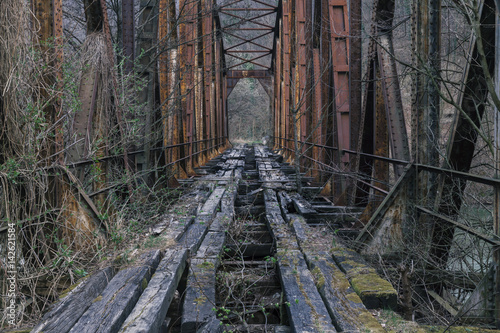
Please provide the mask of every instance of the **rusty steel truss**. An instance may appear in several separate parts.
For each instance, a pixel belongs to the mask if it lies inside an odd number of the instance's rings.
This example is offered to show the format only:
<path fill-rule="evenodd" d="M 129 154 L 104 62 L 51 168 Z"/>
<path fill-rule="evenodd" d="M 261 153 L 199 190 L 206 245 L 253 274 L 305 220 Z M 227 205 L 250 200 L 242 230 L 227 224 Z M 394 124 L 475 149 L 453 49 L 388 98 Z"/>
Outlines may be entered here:
<path fill-rule="evenodd" d="M 253 78 L 259 81 L 271 100 L 274 124 L 274 147 L 290 160 L 299 160 L 303 170 L 323 185 L 323 194 L 339 205 L 361 206 L 365 209 L 358 225 L 360 232 L 356 240 L 361 251 L 370 251 L 380 239 L 391 241 L 383 232 L 401 235 L 406 240 L 404 216 L 409 216 L 423 229 L 429 228 L 430 254 L 438 266 L 445 267 L 456 228 L 493 245 L 494 292 L 489 300 L 493 308 L 491 315 L 499 326 L 500 310 L 500 183 L 496 177 L 470 174 L 470 169 L 487 100 L 493 92 L 486 82 L 498 72 L 499 59 L 496 0 L 481 1 L 478 29 L 471 40 L 470 53 L 458 104 L 463 112 L 457 112 L 452 128 L 446 156 L 440 156 L 437 147 L 439 143 L 440 83 L 434 79 L 440 75 L 441 25 L 441 0 L 414 1 L 412 16 L 414 68 L 411 114 L 411 121 L 405 118 L 393 41 L 395 0 L 378 0 L 374 3 L 371 33 L 367 56 L 361 54 L 361 0 L 281 0 L 270 3 L 266 1 L 164 0 L 140 1 L 141 15 L 136 23 L 134 0 L 122 0 L 123 71 L 112 76 L 117 123 L 122 137 L 130 130 L 131 115 L 126 110 L 126 100 L 118 94 L 119 75 L 140 75 L 147 83 L 139 97 L 147 111 L 141 119 L 142 142 L 124 142 L 120 155 L 109 154 L 106 147 L 107 134 L 100 107 L 99 69 L 90 65 L 82 74 L 79 92 L 81 110 L 75 115 L 71 128 L 75 143 L 67 147 L 62 134 L 61 103 L 57 99 L 46 109 L 47 120 L 54 128 L 53 148 L 45 153 L 49 164 L 56 164 L 67 170 L 70 180 L 78 181 L 69 171 L 96 162 L 104 169 L 109 160 L 119 160 L 125 171 L 131 174 L 138 169 L 147 173 L 158 160 L 173 187 L 180 179 L 193 176 L 197 168 L 228 147 L 228 97 L 240 79 Z M 487 233 L 472 229 L 458 219 L 466 186 L 470 181 L 490 186 L 496 192 L 492 230 Z M 39 38 L 41 42 L 54 38 L 56 46 L 52 65 L 59 69 L 63 58 L 62 0 L 38 0 L 33 2 L 33 12 L 39 24 Z M 115 62 L 105 0 L 86 1 L 87 32 L 104 34 L 111 67 Z M 77 191 L 94 213 L 99 215 L 90 195 L 54 180 L 54 202 L 61 201 L 65 191 Z M 95 195 L 111 190 L 104 175 L 94 187 Z M 97 157 L 88 156 L 91 139 L 105 143 L 99 147 Z M 44 78 L 50 85 L 58 84 L 62 74 L 60 70 Z M 411 122 L 411 138 L 407 132 L 407 124 Z M 497 156 L 496 173 L 500 164 Z"/>

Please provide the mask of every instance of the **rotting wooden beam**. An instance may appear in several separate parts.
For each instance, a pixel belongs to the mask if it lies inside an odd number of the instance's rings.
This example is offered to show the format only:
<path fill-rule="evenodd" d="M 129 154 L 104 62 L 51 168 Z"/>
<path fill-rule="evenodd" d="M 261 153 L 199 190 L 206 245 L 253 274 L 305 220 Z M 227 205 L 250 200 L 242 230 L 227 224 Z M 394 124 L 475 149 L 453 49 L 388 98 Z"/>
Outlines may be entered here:
<path fill-rule="evenodd" d="M 109 283 L 100 296 L 96 298 L 92 304 L 73 327 L 69 332 L 76 333 L 87 333 L 100 331 L 113 333 L 118 332 L 121 326 L 136 303 L 156 269 L 160 261 L 161 254 L 159 250 L 153 250 L 143 255 L 141 262 L 132 267 L 124 269 L 117 273 Z"/>
<path fill-rule="evenodd" d="M 187 260 L 187 249 L 175 250 L 170 249 L 166 251 L 164 256 L 144 291 L 125 321 L 119 332 L 158 332 L 165 319 L 167 312 L 185 268 Z"/>
<path fill-rule="evenodd" d="M 106 287 L 108 283 L 112 278 L 115 273 L 113 268 L 109 267 L 99 271 L 83 281 L 79 281 L 75 287 L 65 295 L 60 296 L 60 302 L 56 304 L 49 312 L 45 314 L 41 321 L 31 332 L 36 333 L 67 333 L 100 294 Z"/>
<path fill-rule="evenodd" d="M 310 233 L 310 228 L 302 216 L 293 214 L 287 214 L 287 217 L 301 248 L 309 268 L 313 275 L 316 286 L 323 299 L 329 313 L 333 320 L 335 326 L 338 330 L 343 332 L 371 330 L 373 332 L 386 332 L 374 317 L 368 312 L 361 299 L 352 288 L 347 277 L 337 266 L 330 253 L 326 250 L 322 244 L 316 244 Z"/>

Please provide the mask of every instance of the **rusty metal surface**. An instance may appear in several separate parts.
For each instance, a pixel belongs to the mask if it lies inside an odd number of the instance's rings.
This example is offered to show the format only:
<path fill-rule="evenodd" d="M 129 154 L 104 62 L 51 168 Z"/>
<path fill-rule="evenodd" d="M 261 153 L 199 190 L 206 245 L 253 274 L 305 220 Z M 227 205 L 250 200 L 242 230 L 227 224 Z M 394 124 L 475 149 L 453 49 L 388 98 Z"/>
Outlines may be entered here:
<path fill-rule="evenodd" d="M 168 66 L 167 66 L 169 59 L 168 53 L 166 49 L 167 44 L 166 41 L 168 34 L 168 4 L 167 0 L 160 0 L 159 3 L 158 26 L 159 53 L 158 72 L 159 87 L 162 123 L 162 132 L 163 146 L 166 147 L 171 141 L 169 138 L 169 119 L 170 119 L 168 99 L 169 99 L 169 83 Z M 165 153 L 165 163 L 169 163 L 169 155 Z"/>
<path fill-rule="evenodd" d="M 386 99 L 387 94 L 382 94 L 386 87 L 383 78 L 383 74 L 379 67 L 377 74 L 377 80 L 375 84 L 376 87 L 374 131 L 374 155 L 385 157 L 389 157 L 389 142 L 388 119 L 386 111 L 387 105 Z M 380 160 L 375 160 L 373 163 L 373 185 L 378 188 L 382 189 L 386 191 L 389 189 L 389 165 L 387 162 Z M 384 194 L 375 192 L 369 204 L 376 208 L 382 200 Z M 397 174 L 398 178 L 402 174 Z M 370 215 L 374 212 L 371 210 Z"/>
<path fill-rule="evenodd" d="M 351 132 L 350 145 L 351 149 L 357 149 L 358 145 L 358 141 L 361 119 L 360 120 L 362 107 L 361 103 L 362 99 L 362 48 L 361 34 L 362 26 L 362 19 L 361 0 L 350 0 L 349 15 L 349 24 L 350 46 L 349 44 L 350 72 L 349 76 L 350 82 L 350 116 Z"/>
<path fill-rule="evenodd" d="M 296 59 L 298 67 L 298 70 L 296 74 L 298 78 L 298 104 L 296 107 L 299 111 L 300 140 L 304 141 L 307 139 L 308 129 L 307 113 L 309 109 L 306 87 L 307 83 L 307 68 L 306 68 L 308 60 L 307 55 L 306 36 L 308 32 L 306 29 L 306 0 L 295 0 L 296 35 L 297 51 Z M 306 147 L 303 147 L 302 153 L 304 153 Z"/>
<path fill-rule="evenodd" d="M 313 87 L 313 94 L 312 119 L 311 127 L 312 135 L 312 141 L 316 143 L 321 143 L 322 131 L 322 113 L 323 107 L 321 85 L 322 78 L 320 64 L 320 49 L 316 47 L 313 51 L 313 78 L 314 82 Z M 314 160 L 322 162 L 322 159 L 320 155 L 321 150 L 320 147 L 313 146 L 312 157 Z M 319 168 L 314 168 L 313 174 L 314 178 L 319 176 Z"/>
<path fill-rule="evenodd" d="M 63 25 L 62 0 L 37 0 L 32 2 L 32 8 L 38 30 L 38 34 L 35 39 L 36 45 L 41 51 L 43 56 L 52 61 L 49 65 L 53 67 L 55 71 L 51 73 L 42 72 L 43 80 L 48 88 L 55 84 L 59 89 L 55 91 L 62 91 L 63 79 L 62 73 L 63 57 Z M 53 163 L 64 164 L 64 146 L 62 114 L 62 105 L 61 94 L 57 93 L 52 97 L 52 92 L 44 88 L 40 88 L 40 93 L 49 103 L 44 108 L 45 118 L 47 123 L 52 129 L 53 138 L 49 135 L 49 144 L 40 152 L 45 159 L 48 166 Z M 50 194 L 48 198 L 55 208 L 61 205 L 63 198 L 63 192 L 66 190 L 59 178 L 51 178 L 49 185 Z M 53 42 L 54 48 L 50 50 L 49 43 Z"/>
<path fill-rule="evenodd" d="M 290 121 L 290 82 L 291 78 L 290 63 L 291 43 L 290 38 L 290 22 L 291 18 L 290 11 L 290 0 L 282 0 L 282 7 L 283 16 L 282 21 L 282 31 L 283 63 L 283 86 L 282 113 L 284 120 L 284 129 L 283 127 L 284 138 L 291 138 Z M 289 142 L 282 142 L 290 148 L 292 148 L 292 144 Z"/>
<path fill-rule="evenodd" d="M 229 70 L 226 76 L 229 78 L 266 78 L 271 76 L 271 72 L 270 72 L 266 70 Z"/>
<path fill-rule="evenodd" d="M 204 128 L 203 135 L 203 139 L 208 140 L 211 138 L 211 126 L 212 98 L 211 89 L 213 78 L 212 68 L 213 60 L 213 25 L 212 2 L 207 0 L 203 0 L 202 3 L 203 16 L 202 21 L 203 51 L 203 63 L 204 67 L 203 74 L 203 95 L 204 99 L 203 112 L 203 124 Z M 206 141 L 203 148 L 210 149 L 210 141 Z M 209 158 L 210 152 L 208 149 L 204 155 L 205 160 Z"/>
<path fill-rule="evenodd" d="M 410 160 L 409 142 L 406 129 L 405 120 L 401 96 L 401 92 L 398 75 L 396 67 L 396 59 L 392 55 L 394 51 L 391 34 L 384 34 L 379 36 L 379 43 L 377 49 L 378 53 L 379 67 L 381 76 L 383 91 L 383 95 L 385 102 L 385 107 L 387 111 L 388 126 L 387 128 L 390 133 L 391 150 L 394 158 L 404 160 Z M 402 172 L 402 168 L 396 168 L 396 174 L 399 178 Z"/>
<path fill-rule="evenodd" d="M 329 16 L 331 40 L 331 47 L 333 66 L 333 76 L 335 108 L 338 136 L 339 149 L 350 149 L 350 120 L 349 116 L 350 108 L 349 83 L 349 23 L 348 16 L 347 1 L 341 1 L 329 0 Z M 349 163 L 348 156 L 344 155 L 341 159 L 343 163 Z"/>
<path fill-rule="evenodd" d="M 134 12 L 134 0 L 122 0 L 122 36 L 123 46 L 124 64 L 123 69 L 125 73 L 131 73 L 133 70 L 133 64 L 135 53 L 135 35 Z"/>

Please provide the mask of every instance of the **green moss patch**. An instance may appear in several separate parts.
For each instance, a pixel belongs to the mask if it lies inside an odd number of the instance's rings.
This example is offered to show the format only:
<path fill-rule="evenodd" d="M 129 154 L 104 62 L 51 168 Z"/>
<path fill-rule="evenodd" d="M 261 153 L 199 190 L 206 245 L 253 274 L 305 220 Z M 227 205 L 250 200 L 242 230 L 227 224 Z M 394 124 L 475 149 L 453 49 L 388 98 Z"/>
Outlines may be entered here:
<path fill-rule="evenodd" d="M 396 291 L 389 282 L 384 280 L 374 273 L 362 274 L 351 278 L 351 284 L 353 288 L 362 300 L 366 307 L 370 309 L 381 308 L 385 308 L 396 309 L 397 305 L 397 293 Z"/>

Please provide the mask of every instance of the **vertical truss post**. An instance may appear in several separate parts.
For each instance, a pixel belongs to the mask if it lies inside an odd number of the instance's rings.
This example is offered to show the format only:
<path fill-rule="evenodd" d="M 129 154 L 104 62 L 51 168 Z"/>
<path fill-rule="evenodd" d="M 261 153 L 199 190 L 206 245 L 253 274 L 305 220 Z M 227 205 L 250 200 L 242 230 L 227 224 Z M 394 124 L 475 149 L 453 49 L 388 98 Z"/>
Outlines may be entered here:
<path fill-rule="evenodd" d="M 279 101 L 279 127 L 280 147 L 286 147 L 287 143 L 286 138 L 287 138 L 286 129 L 287 122 L 285 112 L 285 94 L 286 90 L 285 83 L 285 64 L 284 59 L 285 55 L 284 40 L 284 18 L 280 17 L 279 27 L 280 31 L 279 40 L 279 52 L 277 55 L 279 66 L 278 78 L 277 82 L 279 85 L 279 90 L 280 94 L 278 95 Z M 287 154 L 286 149 L 283 153 Z M 283 13 L 283 7 L 282 10 Z"/>
<path fill-rule="evenodd" d="M 63 23 L 62 0 L 37 0 L 33 2 L 33 11 L 40 26 L 38 33 L 40 50 L 45 53 L 51 53 L 50 59 L 54 59 L 50 65 L 55 69 L 54 73 L 46 73 L 43 78 L 49 88 L 55 83 L 60 89 L 62 84 L 62 72 L 63 50 L 62 46 L 63 42 Z M 47 100 L 53 101 L 44 110 L 47 123 L 53 128 L 54 140 L 49 145 L 44 153 L 47 160 L 47 166 L 53 163 L 64 164 L 64 159 L 63 124 L 60 120 L 62 116 L 62 104 L 58 93 L 54 99 L 49 91 L 44 89 L 40 94 Z M 57 208 L 61 205 L 63 198 L 61 183 L 57 178 L 52 178 L 50 185 L 50 193 L 54 193 L 50 198 L 51 203 Z M 53 49 L 50 48 L 51 40 L 53 40 Z"/>
<path fill-rule="evenodd" d="M 184 148 L 186 171 L 188 175 L 193 174 L 193 150 L 195 130 L 195 112 L 194 108 L 195 104 L 195 47 L 196 40 L 195 39 L 196 19 L 197 11 L 196 13 L 197 2 L 186 0 L 181 0 L 179 3 L 180 36 L 180 42 L 179 46 L 180 50 L 181 86 L 181 110 L 183 113 L 183 136 L 185 145 Z"/>
<path fill-rule="evenodd" d="M 183 148 L 178 145 L 182 143 L 183 131 L 183 124 L 179 80 L 180 71 L 179 44 L 176 3 L 168 0 L 160 0 L 159 7 L 159 28 L 158 37 L 160 45 L 159 77 L 160 83 L 160 99 L 162 111 L 164 143 L 166 163 L 171 165 L 171 169 L 173 176 L 186 179 L 187 175 L 181 163 L 177 161 L 183 157 L 182 153 Z M 179 183 L 172 176 L 169 181 L 170 186 L 175 186 Z M 168 144 L 175 147 L 167 149 Z"/>
<path fill-rule="evenodd" d="M 306 91 L 307 81 L 307 72 L 306 68 L 307 64 L 307 53 L 306 37 L 309 31 L 306 31 L 306 3 L 309 1 L 303 0 L 296 0 L 295 6 L 296 16 L 295 14 L 297 53 L 296 59 L 298 70 L 296 74 L 298 79 L 298 90 L 296 99 L 298 102 L 298 124 L 299 138 L 302 142 L 302 150 L 296 153 L 304 154 L 306 147 L 305 143 L 307 140 L 307 119 L 309 110 L 308 109 L 308 95 Z M 306 160 L 302 159 L 302 165 Z"/>
<path fill-rule="evenodd" d="M 341 160 L 345 167 L 349 160 L 348 155 L 342 153 L 342 150 L 350 149 L 350 111 L 349 82 L 349 45 L 350 41 L 349 36 L 349 19 L 347 7 L 347 1 L 329 0 L 329 17 L 332 54 L 333 68 L 334 101 L 338 136 L 338 148 L 341 150 L 342 155 Z"/>
<path fill-rule="evenodd" d="M 312 142 L 318 145 L 321 145 L 322 135 L 322 121 L 323 99 L 322 100 L 323 77 L 324 71 L 322 71 L 321 60 L 321 48 L 322 16 L 321 0 L 313 0 L 311 4 L 311 22 L 310 26 L 311 32 L 311 59 L 310 63 L 312 64 L 310 71 L 312 75 L 308 89 L 311 91 L 311 108 L 310 127 Z M 319 164 L 318 162 L 322 162 L 320 155 L 323 149 L 315 145 L 312 149 L 311 155 L 314 161 L 312 165 L 313 168 L 312 175 L 315 179 L 319 180 L 321 176 Z"/>
<path fill-rule="evenodd" d="M 321 86 L 322 79 L 320 63 L 320 48 L 313 48 L 313 95 L 312 118 L 311 131 L 312 129 L 312 139 L 313 143 L 317 144 L 321 144 L 322 130 L 322 95 L 321 91 L 322 85 Z M 312 150 L 312 158 L 316 161 L 321 162 L 320 153 L 321 149 L 315 145 Z M 312 175 L 316 178 L 320 175 L 318 166 L 313 166 L 314 168 Z"/>
<path fill-rule="evenodd" d="M 226 147 L 228 136 L 228 109 L 227 88 L 227 76 L 224 76 L 223 93 L 224 97 L 225 96 L 223 103 L 222 118 L 223 146 L 224 147 Z"/>
<path fill-rule="evenodd" d="M 202 18 L 203 29 L 202 34 L 203 38 L 204 64 L 204 77 L 203 86 L 204 88 L 203 92 L 204 98 L 203 121 L 203 125 L 204 129 L 203 134 L 204 145 L 201 146 L 205 151 L 202 155 L 205 163 L 209 157 L 210 152 L 209 150 L 211 142 L 209 140 L 212 138 L 211 133 L 210 117 L 212 101 L 211 94 L 212 76 L 212 63 L 213 41 L 213 13 L 212 2 L 209 0 L 203 0 L 202 5 L 203 9 Z"/>
<path fill-rule="evenodd" d="M 155 160 L 151 155 L 151 143 L 153 139 L 153 120 L 155 117 L 155 92 L 157 85 L 155 60 L 156 54 L 152 46 L 157 44 L 158 38 L 158 0 L 140 0 L 140 11 L 139 24 L 142 28 L 138 36 L 138 55 L 140 61 L 138 71 L 146 83 L 142 90 L 139 92 L 137 97 L 140 104 L 145 105 L 145 111 L 143 115 L 131 115 L 143 125 L 140 132 L 142 139 L 134 143 L 135 149 L 144 149 L 144 154 L 135 154 L 135 161 L 137 168 L 142 171 L 143 177 L 146 183 L 150 183 L 153 181 L 149 178 L 151 167 L 151 162 Z M 135 37 L 134 24 L 134 0 L 125 0 L 122 5 L 123 13 L 123 40 L 124 64 L 123 70 L 124 74 L 129 74 L 134 72 L 134 53 L 135 48 L 134 41 Z"/>
<path fill-rule="evenodd" d="M 332 60 L 330 42 L 329 4 L 327 1 L 319 1 L 320 13 L 319 17 L 320 21 L 320 69 L 322 69 L 321 76 L 321 97 L 322 105 L 320 118 L 321 120 L 321 134 L 318 143 L 322 145 L 326 145 L 332 141 L 333 125 L 333 106 L 331 98 L 331 87 L 330 83 L 332 74 Z M 334 150 L 321 148 L 320 157 L 320 161 L 328 165 L 332 165 L 333 161 L 332 157 L 334 154 Z M 333 187 L 330 182 L 325 193 L 327 193 L 333 197 Z M 329 175 L 328 177 L 333 181 L 334 178 Z M 330 144 L 330 146 L 334 146 L 334 144 Z M 325 177 L 323 181 L 327 180 Z"/>
<path fill-rule="evenodd" d="M 374 135 L 373 139 L 374 145 L 374 154 L 378 156 L 387 157 L 389 156 L 389 137 L 388 124 L 386 110 L 386 104 L 384 100 L 383 87 L 380 70 L 376 70 L 375 95 L 375 104 Z M 373 163 L 373 170 L 374 186 L 380 189 L 388 191 L 389 177 L 389 166 L 387 162 L 376 160 Z M 382 202 L 384 194 L 374 190 L 373 197 L 370 201 L 371 209 L 368 209 L 370 217 L 373 212 L 376 208 Z M 367 220 L 363 222 L 369 222 Z"/>
<path fill-rule="evenodd" d="M 282 60 L 281 37 L 281 22 L 280 11 L 278 11 L 277 18 L 278 35 L 275 39 L 275 45 L 276 47 L 273 61 L 274 61 L 274 125 L 274 145 L 275 149 L 280 149 L 282 143 L 281 138 L 283 134 L 281 130 L 282 123 L 281 122 L 281 96 L 282 92 L 281 87 L 282 63 L 281 58 Z"/>
<path fill-rule="evenodd" d="M 431 75 L 438 75 L 439 71 L 440 29 L 439 15 L 440 7 L 440 0 L 430 0 L 420 1 L 414 0 L 413 44 L 414 66 L 422 70 L 421 72 L 414 74 L 412 112 L 412 131 L 414 160 L 418 163 L 437 166 L 439 159 L 438 143 L 439 133 L 439 95 L 438 87 L 434 86 L 437 77 L 431 77 L 424 74 L 426 67 Z M 418 177 L 418 200 L 425 206 L 433 203 L 436 196 L 436 174 L 421 172 Z M 434 51 L 434 56 L 430 51 Z"/>
<path fill-rule="evenodd" d="M 393 158 L 409 161 L 410 157 L 399 82 L 397 72 L 392 40 L 392 31 L 394 12 L 394 0 L 381 0 L 376 2 L 373 12 L 373 27 L 371 32 L 374 39 L 370 41 L 367 77 L 367 86 L 361 121 L 361 128 L 358 146 L 362 152 L 382 156 L 388 156 L 388 143 L 390 141 Z M 368 178 L 373 177 L 374 186 L 378 188 L 387 188 L 389 165 L 385 163 L 362 156 L 357 158 L 359 171 Z M 355 202 L 359 205 L 369 203 L 363 217 L 369 217 L 379 201 L 377 198 L 369 202 L 368 200 L 370 189 L 367 184 L 359 183 L 356 192 Z M 395 173 L 398 178 L 403 170 L 399 167 L 395 167 Z"/>
<path fill-rule="evenodd" d="M 290 11 L 291 4 L 291 0 L 283 0 L 282 4 L 283 16 L 282 26 L 283 32 L 283 88 L 283 100 L 282 104 L 285 123 L 284 134 L 284 146 L 293 149 L 293 145 L 291 141 L 287 140 L 293 137 L 290 125 L 290 96 L 291 66 L 290 62 L 291 50 L 291 15 Z"/>
<path fill-rule="evenodd" d="M 123 51 L 123 56 L 125 57 L 123 70 L 125 74 L 130 74 L 133 70 L 134 65 L 135 47 L 135 35 L 134 12 L 134 0 L 122 0 L 122 29 Z"/>
<path fill-rule="evenodd" d="M 162 134 L 164 154 L 166 164 L 170 163 L 169 152 L 165 149 L 169 144 L 169 130 L 168 125 L 170 116 L 168 105 L 169 96 L 168 67 L 169 55 L 167 50 L 168 22 L 168 0 L 159 0 L 158 29 L 159 51 L 158 76 L 159 84 L 160 99 L 162 123 Z"/>
<path fill-rule="evenodd" d="M 349 33 L 350 37 L 349 52 L 349 84 L 350 106 L 350 127 L 351 131 L 350 146 L 352 150 L 356 150 L 358 146 L 358 142 L 361 118 L 361 99 L 362 89 L 361 85 L 362 67 L 362 44 L 361 40 L 362 18 L 361 0 L 350 0 L 349 13 Z M 351 160 L 351 169 L 354 164 Z"/>
<path fill-rule="evenodd" d="M 219 116 L 221 105 L 221 73 L 222 69 L 221 64 L 221 59 L 222 55 L 221 50 L 221 36 L 217 33 L 215 44 L 215 81 L 214 85 L 215 95 L 215 108 L 213 118 L 213 122 L 214 134 L 215 142 L 217 146 L 220 144 L 220 134 L 219 127 L 220 121 Z"/>

